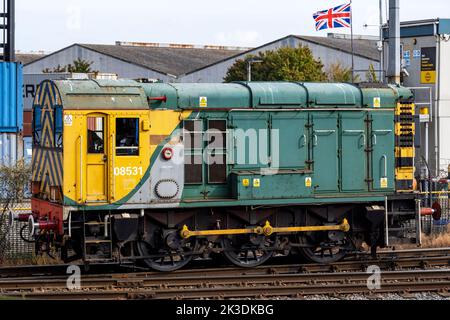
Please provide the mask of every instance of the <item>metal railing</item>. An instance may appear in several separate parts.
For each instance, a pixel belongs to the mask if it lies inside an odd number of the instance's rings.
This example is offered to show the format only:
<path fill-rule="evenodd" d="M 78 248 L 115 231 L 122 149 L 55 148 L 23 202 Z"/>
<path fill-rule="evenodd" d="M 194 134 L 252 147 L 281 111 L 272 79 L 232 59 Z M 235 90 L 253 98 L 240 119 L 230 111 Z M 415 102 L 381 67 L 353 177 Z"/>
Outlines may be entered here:
<path fill-rule="evenodd" d="M 18 203 L 4 213 L 0 218 L 0 255 L 1 253 L 0 260 L 9 264 L 24 263 L 34 260 L 34 244 L 23 240 L 22 237 L 28 238 L 29 232 L 27 222 L 10 221 L 9 211 L 11 210 L 15 213 L 31 213 L 31 205 L 28 201 L 27 203 Z"/>

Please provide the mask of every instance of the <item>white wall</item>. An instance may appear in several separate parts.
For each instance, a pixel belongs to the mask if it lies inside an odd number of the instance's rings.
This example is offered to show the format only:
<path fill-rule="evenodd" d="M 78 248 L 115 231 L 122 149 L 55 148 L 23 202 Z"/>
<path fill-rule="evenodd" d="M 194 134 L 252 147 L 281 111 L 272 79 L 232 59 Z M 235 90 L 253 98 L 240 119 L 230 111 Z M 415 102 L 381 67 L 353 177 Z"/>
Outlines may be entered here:
<path fill-rule="evenodd" d="M 440 121 L 439 125 L 440 149 L 440 165 L 441 169 L 446 171 L 448 166 L 450 163 L 450 41 L 441 41 L 440 62 L 440 70 L 439 77 L 440 81 L 439 90 L 439 111 Z"/>

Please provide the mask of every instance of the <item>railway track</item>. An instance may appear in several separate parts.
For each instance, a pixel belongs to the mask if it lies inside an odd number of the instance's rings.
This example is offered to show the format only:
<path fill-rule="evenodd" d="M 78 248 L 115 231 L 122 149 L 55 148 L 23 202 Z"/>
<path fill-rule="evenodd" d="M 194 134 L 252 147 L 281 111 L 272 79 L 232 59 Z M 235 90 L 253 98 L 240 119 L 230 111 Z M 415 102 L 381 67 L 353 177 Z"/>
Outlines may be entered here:
<path fill-rule="evenodd" d="M 0 278 L 0 296 L 18 299 L 163 299 L 241 298 L 248 297 L 258 298 L 278 296 L 299 297 L 314 295 L 393 293 L 437 292 L 445 296 L 450 294 L 450 249 L 436 249 L 406 250 L 380 253 L 378 260 L 368 260 L 366 256 L 355 257 L 351 260 L 328 265 L 300 264 L 265 266 L 251 269 L 229 268 L 217 268 L 180 270 L 172 273 L 142 272 L 101 273 L 83 274 L 81 281 L 81 288 L 72 291 L 67 289 L 67 274 L 49 275 L 35 270 L 33 275 L 17 277 Z M 371 265 L 378 265 L 383 271 L 381 275 L 382 283 L 380 289 L 375 291 L 367 289 L 367 268 Z M 57 266 L 61 272 L 65 266 Z M 433 267 L 439 267 L 442 269 L 428 269 Z M 96 271 L 105 270 L 104 266 Z"/>
<path fill-rule="evenodd" d="M 45 284 L 45 289 L 35 287 L 30 291 L 30 282 L 27 282 L 27 291 L 22 285 L 20 289 L 10 288 L 2 282 L 1 296 L 12 298 L 45 299 L 178 299 L 188 299 L 249 298 L 261 298 L 279 296 L 299 298 L 310 295 L 372 294 L 393 293 L 412 294 L 418 292 L 436 292 L 442 295 L 450 297 L 450 268 L 441 270 L 387 271 L 381 273 L 381 288 L 371 291 L 367 286 L 368 273 L 362 272 L 320 273 L 310 274 L 295 274 L 228 276 L 211 276 L 205 273 L 203 277 L 182 277 L 140 278 L 119 280 L 103 279 L 97 279 L 83 280 L 82 289 L 76 290 L 62 289 L 57 281 Z"/>
<path fill-rule="evenodd" d="M 169 274 L 176 276 L 201 274 L 208 270 L 208 274 L 214 275 L 216 274 L 221 275 L 225 272 L 230 273 L 256 273 L 297 272 L 328 272 L 365 270 L 369 264 L 377 264 L 383 269 L 412 268 L 417 267 L 421 268 L 437 266 L 443 266 L 450 265 L 450 248 L 428 248 L 426 249 L 398 250 L 380 251 L 377 260 L 372 259 L 369 254 L 365 253 L 355 254 L 344 261 L 326 265 L 309 263 L 301 264 L 292 264 L 292 259 L 278 258 L 273 259 L 274 265 L 266 265 L 251 269 L 245 269 L 226 266 L 221 266 L 217 268 L 211 267 L 211 261 L 203 262 L 199 264 L 192 263 L 191 268 L 179 270 Z M 8 267 L 0 267 L 0 280 L 10 278 L 45 277 L 67 277 L 66 271 L 70 264 L 60 264 L 56 265 L 32 265 Z M 98 264 L 90 265 L 88 271 L 85 271 L 83 277 L 88 277 L 94 275 L 113 276 L 118 273 L 122 274 L 126 270 L 132 270 L 126 274 L 133 277 L 133 274 L 143 274 L 143 270 L 137 273 L 132 271 L 136 269 L 126 265 L 119 265 L 115 263 L 109 264 Z M 159 276 L 163 273 L 157 272 L 144 272 L 149 276 Z M 83 265 L 79 265 L 83 269 Z"/>

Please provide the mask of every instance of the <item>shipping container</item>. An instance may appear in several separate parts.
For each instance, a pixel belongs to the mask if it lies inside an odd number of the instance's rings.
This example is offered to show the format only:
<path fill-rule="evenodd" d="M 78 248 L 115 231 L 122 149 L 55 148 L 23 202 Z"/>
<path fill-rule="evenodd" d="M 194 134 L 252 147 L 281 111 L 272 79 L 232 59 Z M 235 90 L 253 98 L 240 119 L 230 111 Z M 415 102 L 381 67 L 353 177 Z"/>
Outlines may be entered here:
<path fill-rule="evenodd" d="M 0 62 L 0 133 L 19 133 L 23 127 L 23 86 L 22 65 L 18 63 Z"/>
<path fill-rule="evenodd" d="M 24 154 L 24 149 L 22 135 L 14 133 L 0 133 L 0 166 L 6 166 L 15 165 L 16 161 L 22 159 Z"/>

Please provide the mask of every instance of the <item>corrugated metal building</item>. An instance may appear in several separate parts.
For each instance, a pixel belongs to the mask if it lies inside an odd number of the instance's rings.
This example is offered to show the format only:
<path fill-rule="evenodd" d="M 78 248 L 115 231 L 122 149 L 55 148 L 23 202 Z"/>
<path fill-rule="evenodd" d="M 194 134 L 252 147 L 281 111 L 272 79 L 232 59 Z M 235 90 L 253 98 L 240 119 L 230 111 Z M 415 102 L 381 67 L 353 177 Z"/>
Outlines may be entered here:
<path fill-rule="evenodd" d="M 340 62 L 343 67 L 351 67 L 351 40 L 341 35 L 332 34 L 327 37 L 311 37 L 291 35 L 274 41 L 256 48 L 246 48 L 207 46 L 181 45 L 141 43 L 117 43 L 115 45 L 75 44 L 24 65 L 24 74 L 32 74 L 41 73 L 45 69 L 51 69 L 70 64 L 75 60 L 79 58 L 93 62 L 91 69 L 107 73 L 116 73 L 121 78 L 144 78 L 157 79 L 167 82 L 222 82 L 228 69 L 236 60 L 245 58 L 249 54 L 256 54 L 262 51 L 272 50 L 282 47 L 296 47 L 302 44 L 310 47 L 316 59 L 320 59 L 327 70 L 332 63 Z M 377 39 L 356 36 L 354 41 L 355 47 L 355 70 L 364 70 L 358 74 L 365 80 L 365 72 L 372 63 L 375 69 L 379 69 L 380 54 L 377 49 Z"/>
<path fill-rule="evenodd" d="M 119 43 L 115 45 L 81 44 L 75 44 L 27 64 L 23 67 L 25 74 L 34 74 L 41 73 L 46 69 L 52 69 L 70 64 L 78 58 L 92 62 L 91 70 L 106 73 L 115 73 L 121 78 L 127 78 L 136 79 L 140 78 L 157 79 L 166 82 L 176 82 L 181 75 L 233 56 L 245 50 L 241 48 L 213 47 L 204 46 L 151 44 L 129 43 Z"/>
<path fill-rule="evenodd" d="M 256 55 L 260 52 L 278 49 L 282 47 L 297 47 L 300 45 L 309 47 L 316 59 L 320 59 L 324 65 L 324 70 L 328 71 L 333 63 L 338 63 L 345 68 L 351 68 L 352 62 L 351 40 L 343 35 L 329 34 L 328 37 L 316 37 L 291 35 L 271 42 L 237 55 L 231 58 L 225 59 L 216 63 L 197 70 L 195 70 L 181 76 L 181 82 L 222 82 L 229 68 L 234 64 L 236 60 L 243 59 L 249 54 Z M 354 57 L 356 74 L 359 75 L 361 80 L 366 80 L 366 73 L 371 64 L 375 70 L 380 70 L 380 53 L 377 49 L 377 42 L 376 38 L 368 37 L 355 36 L 354 43 Z"/>

